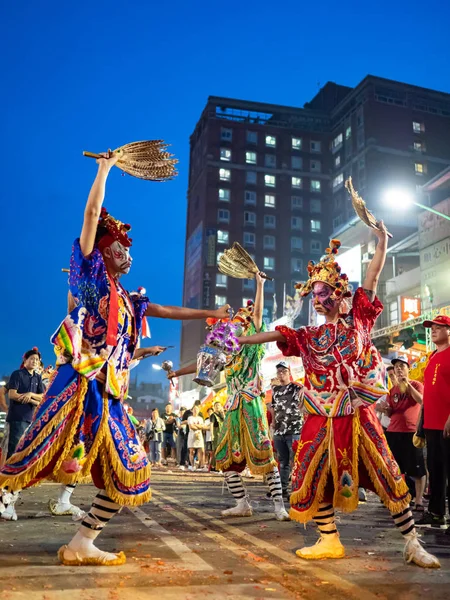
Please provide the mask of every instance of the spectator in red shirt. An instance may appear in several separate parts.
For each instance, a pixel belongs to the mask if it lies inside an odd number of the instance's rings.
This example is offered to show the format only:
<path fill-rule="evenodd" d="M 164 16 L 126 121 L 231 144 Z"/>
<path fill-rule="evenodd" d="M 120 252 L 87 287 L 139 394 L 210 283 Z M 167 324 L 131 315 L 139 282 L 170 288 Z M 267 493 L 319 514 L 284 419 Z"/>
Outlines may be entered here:
<path fill-rule="evenodd" d="M 427 465 L 429 473 L 430 495 L 429 510 L 416 525 L 420 526 L 446 529 L 445 510 L 446 493 L 450 504 L 450 492 L 447 485 L 450 480 L 450 317 L 445 315 L 439 315 L 434 319 L 423 323 L 424 327 L 431 328 L 431 338 L 436 347 L 435 351 L 430 357 L 424 375 L 424 425 L 427 447 Z M 446 533 L 450 535 L 448 528 Z"/>
<path fill-rule="evenodd" d="M 396 382 L 387 396 L 384 413 L 391 419 L 386 432 L 386 437 L 392 452 L 402 472 L 406 477 L 412 495 L 416 500 L 410 504 L 417 510 L 423 511 L 423 495 L 426 483 L 426 473 L 423 449 L 413 446 L 413 437 L 416 431 L 420 415 L 423 398 L 423 383 L 409 379 L 409 363 L 407 357 L 399 356 L 391 361 L 394 368 Z"/>

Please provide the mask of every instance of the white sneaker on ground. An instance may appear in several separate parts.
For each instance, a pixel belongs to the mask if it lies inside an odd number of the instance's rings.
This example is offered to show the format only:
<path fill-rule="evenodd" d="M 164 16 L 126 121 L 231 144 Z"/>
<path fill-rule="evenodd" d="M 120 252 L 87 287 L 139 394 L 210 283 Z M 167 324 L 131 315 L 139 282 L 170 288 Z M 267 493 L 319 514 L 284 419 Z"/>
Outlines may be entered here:
<path fill-rule="evenodd" d="M 191 465 L 189 465 L 188 468 L 189 471 L 193 471 L 194 469 L 195 468 Z"/>
<path fill-rule="evenodd" d="M 279 521 L 290 521 L 290 517 L 288 513 L 285 508 L 283 499 L 281 498 L 277 498 L 275 499 L 274 500 L 274 506 L 276 519 Z"/>
<path fill-rule="evenodd" d="M 240 516 L 245 517 L 252 516 L 253 512 L 252 508 L 249 502 L 248 497 L 245 497 L 238 500 L 236 506 L 220 512 L 223 517 L 236 516 Z"/>
<path fill-rule="evenodd" d="M 7 506 L 4 511 L 0 514 L 0 518 L 4 520 L 11 521 L 17 521 L 18 519 L 14 504 L 12 503 Z"/>
<path fill-rule="evenodd" d="M 183 471 L 187 468 L 183 465 L 180 465 L 178 466 L 179 470 Z"/>
<path fill-rule="evenodd" d="M 440 563 L 437 558 L 426 551 L 422 546 L 415 531 L 405 536 L 406 542 L 403 555 L 406 563 L 413 563 L 423 568 L 440 568 Z"/>

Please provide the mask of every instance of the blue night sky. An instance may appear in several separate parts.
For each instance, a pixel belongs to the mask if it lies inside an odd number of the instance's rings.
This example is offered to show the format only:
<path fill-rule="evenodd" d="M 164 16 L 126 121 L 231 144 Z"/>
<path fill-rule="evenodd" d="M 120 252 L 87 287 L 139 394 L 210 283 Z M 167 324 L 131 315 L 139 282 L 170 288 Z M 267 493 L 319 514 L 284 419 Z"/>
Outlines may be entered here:
<path fill-rule="evenodd" d="M 96 170 L 95 162 L 82 157 L 82 150 L 101 151 L 135 140 L 163 138 L 172 144 L 172 150 L 180 160 L 178 180 L 160 184 L 124 177 L 114 168 L 108 183 L 106 205 L 112 214 L 132 225 L 134 267 L 123 283 L 130 290 L 144 285 L 152 301 L 168 304 L 181 304 L 189 146 L 189 137 L 209 95 L 219 95 L 302 107 L 328 79 L 353 87 L 368 73 L 450 92 L 448 37 L 449 5 L 435 0 L 367 3 L 341 2 L 304 3 L 288 0 L 277 5 L 266 0 L 255 2 L 173 2 L 80 0 L 74 2 L 21 0 L 2 4 L 0 20 L 0 39 L 2 62 L 1 126 L 3 149 L 1 164 L 2 232 L 3 248 L 0 323 L 0 376 L 18 368 L 23 352 L 36 344 L 43 352 L 46 364 L 54 361 L 49 338 L 66 314 L 67 277 L 60 269 L 68 266 L 72 241 L 79 235 L 85 201 Z M 152 343 L 177 346 L 166 357 L 178 361 L 180 324 L 174 322 L 151 320 Z M 140 366 L 139 379 L 160 378 L 148 361 Z"/>

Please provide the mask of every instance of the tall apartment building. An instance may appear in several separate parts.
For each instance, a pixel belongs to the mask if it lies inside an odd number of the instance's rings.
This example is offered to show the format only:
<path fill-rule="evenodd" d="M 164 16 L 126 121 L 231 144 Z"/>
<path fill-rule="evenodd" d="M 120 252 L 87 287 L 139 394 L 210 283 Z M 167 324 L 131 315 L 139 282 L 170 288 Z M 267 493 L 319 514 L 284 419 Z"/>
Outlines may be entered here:
<path fill-rule="evenodd" d="M 363 227 L 353 231 L 354 214 L 343 183 L 350 174 L 370 208 L 385 219 L 398 240 L 417 229 L 416 215 L 400 212 L 396 206 L 385 206 L 382 201 L 384 191 L 390 187 L 405 187 L 414 191 L 426 180 L 435 175 L 450 163 L 450 95 L 379 78 L 368 76 L 354 89 L 328 82 L 308 104 L 299 108 L 214 97 L 210 97 L 191 137 L 185 263 L 184 304 L 196 308 L 209 308 L 228 302 L 236 309 L 254 295 L 254 282 L 226 277 L 218 272 L 217 261 L 224 249 L 237 240 L 253 255 L 258 266 L 275 278 L 265 286 L 265 315 L 267 319 L 281 315 L 284 295 L 293 293 L 293 284 L 304 279 L 307 260 L 320 258 L 333 232 L 352 234 L 347 249 L 367 242 L 367 232 Z M 193 361 L 205 335 L 204 325 L 197 322 L 184 322 L 182 328 L 180 365 L 184 366 Z M 305 305 L 301 318 L 305 323 L 308 311 Z M 183 380 L 184 390 L 190 384 Z"/>

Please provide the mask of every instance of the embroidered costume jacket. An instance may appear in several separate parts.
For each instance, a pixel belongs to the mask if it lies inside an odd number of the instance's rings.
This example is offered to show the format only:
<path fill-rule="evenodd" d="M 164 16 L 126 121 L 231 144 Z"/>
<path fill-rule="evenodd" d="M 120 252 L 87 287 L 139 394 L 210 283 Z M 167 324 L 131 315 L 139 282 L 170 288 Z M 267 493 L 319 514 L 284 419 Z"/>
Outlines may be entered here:
<path fill-rule="evenodd" d="M 356 396 L 367 406 L 373 404 L 381 397 L 388 393 L 385 370 L 382 359 L 371 340 L 371 332 L 377 318 L 384 308 L 378 298 L 371 302 L 362 288 L 358 288 L 354 295 L 352 309 L 347 315 L 343 315 L 336 323 L 326 323 L 317 327 L 303 327 L 297 330 L 282 326 L 276 328 L 286 337 L 286 342 L 279 342 L 278 346 L 285 356 L 302 356 L 305 372 L 304 408 L 308 413 L 328 417 L 338 417 L 353 414 L 351 398 Z"/>

